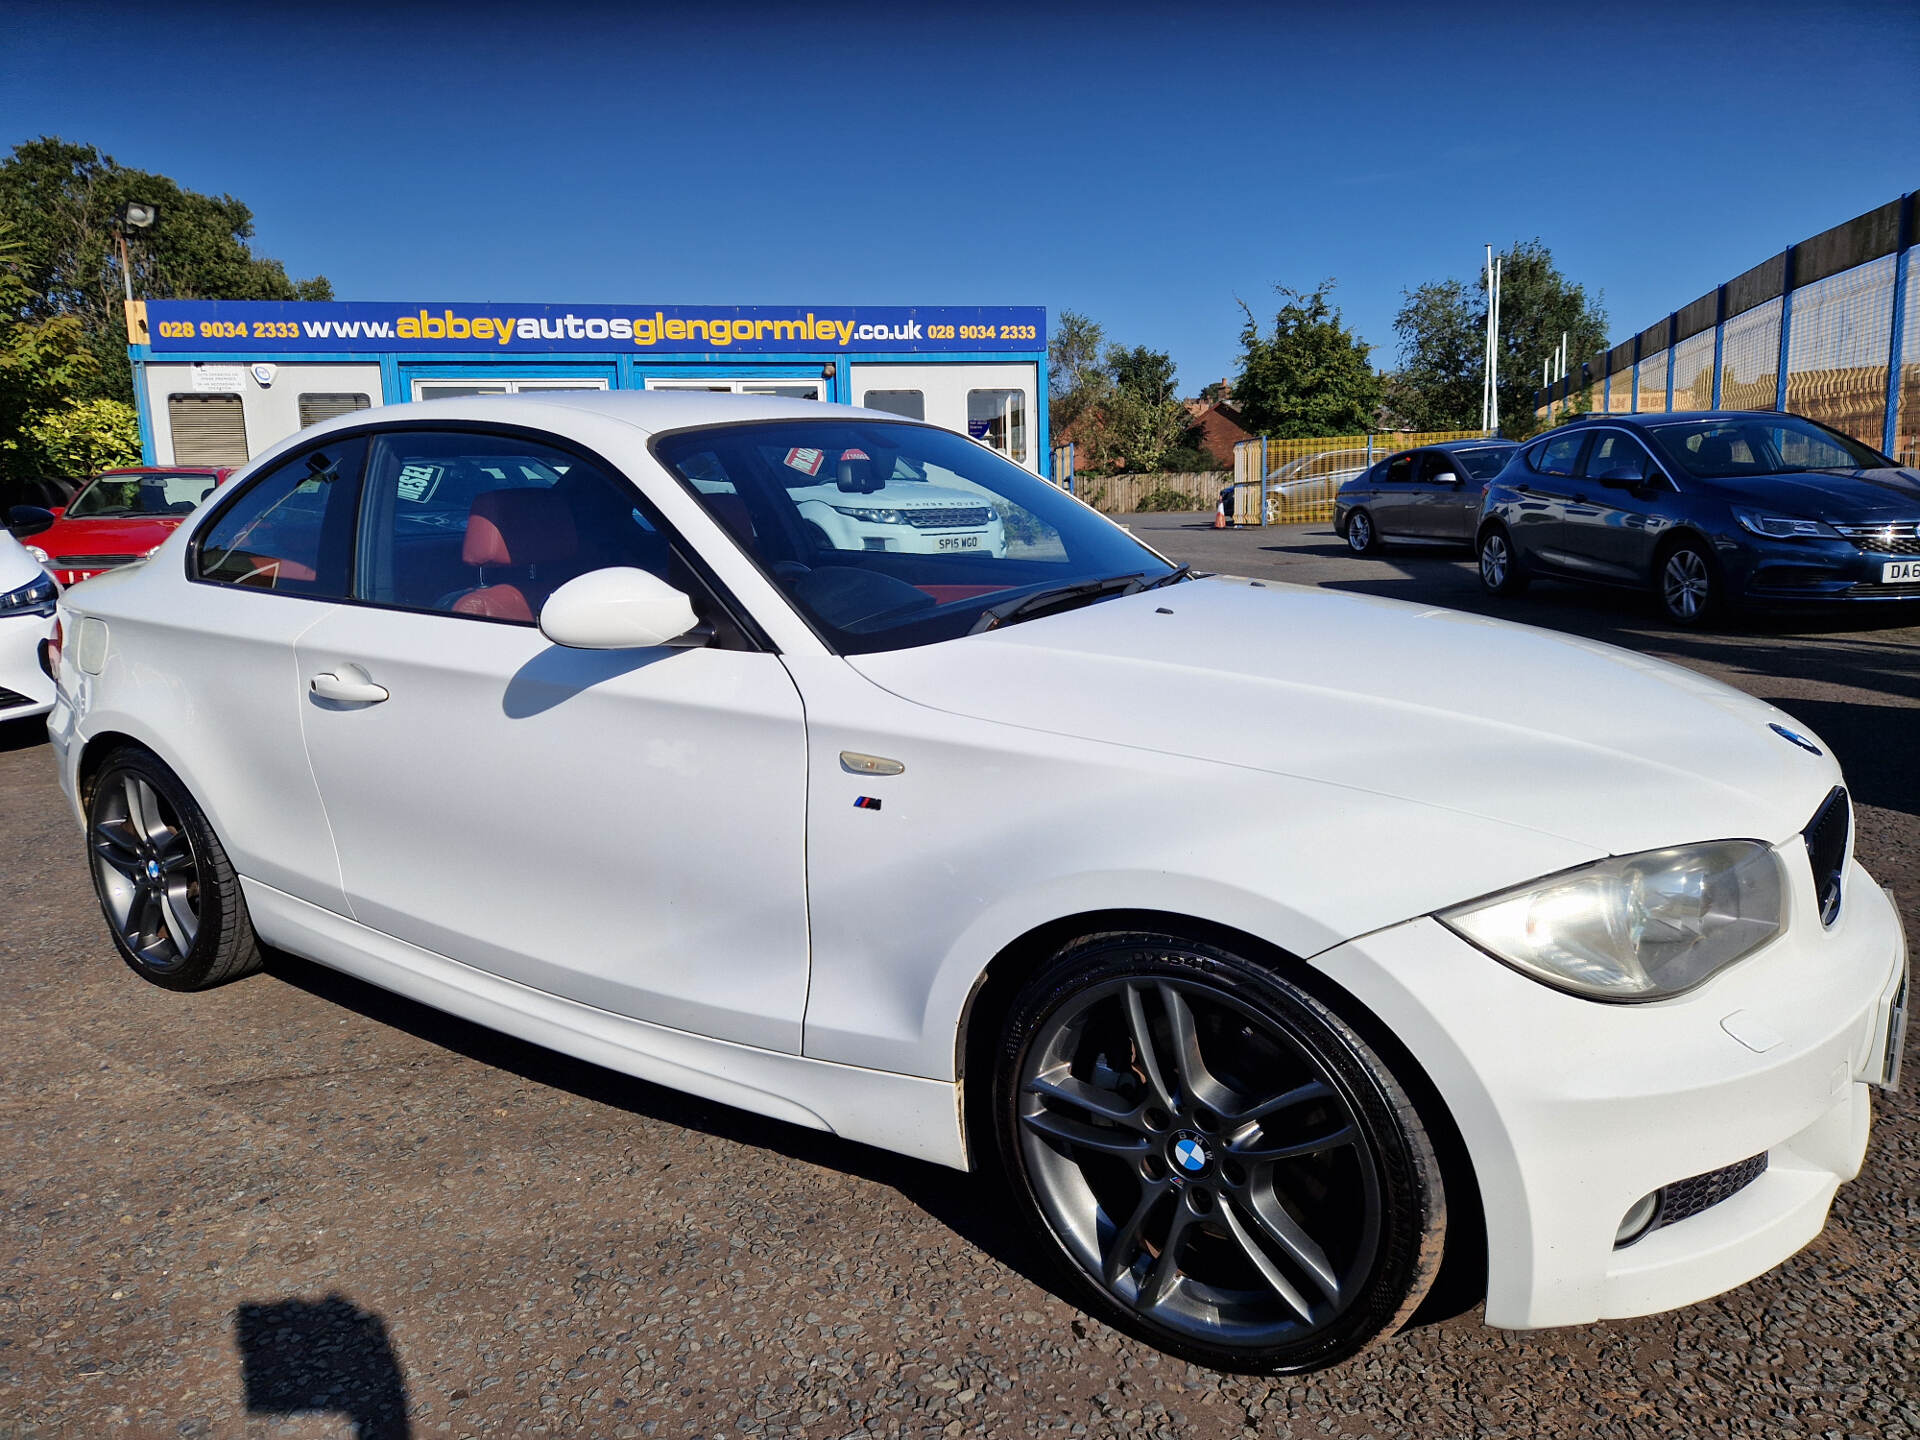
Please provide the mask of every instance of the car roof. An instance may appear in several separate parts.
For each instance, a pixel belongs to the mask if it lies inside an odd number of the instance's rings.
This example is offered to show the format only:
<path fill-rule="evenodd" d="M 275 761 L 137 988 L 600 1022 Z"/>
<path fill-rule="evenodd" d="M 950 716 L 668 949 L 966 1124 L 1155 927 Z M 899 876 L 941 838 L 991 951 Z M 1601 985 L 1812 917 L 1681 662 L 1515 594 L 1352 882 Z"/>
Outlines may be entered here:
<path fill-rule="evenodd" d="M 304 436 L 383 423 L 467 421 L 502 424 L 560 424 L 563 418 L 554 412 L 584 413 L 623 423 L 647 433 L 747 421 L 860 417 L 867 420 L 918 424 L 892 413 L 799 398 L 700 391 L 548 391 L 507 395 L 473 395 L 389 405 L 347 413 L 300 432 Z"/>
<path fill-rule="evenodd" d="M 119 476 L 183 474 L 190 475 L 200 475 L 217 474 L 237 467 L 212 465 L 202 466 L 154 466 L 118 467 L 101 471 L 92 478 L 97 479 Z"/>
<path fill-rule="evenodd" d="M 1662 422 L 1709 419 L 1747 419 L 1778 420 L 1785 413 L 1777 410 L 1723 410 L 1619 413 L 1593 412 L 1572 417 L 1562 423 L 1555 429 L 1590 424 L 1609 423 L 1642 426 Z"/>
<path fill-rule="evenodd" d="M 1441 442 L 1420 448 L 1448 451 L 1494 447 L 1517 448 L 1517 442 L 1496 436 L 1473 439 L 1463 439 Z"/>

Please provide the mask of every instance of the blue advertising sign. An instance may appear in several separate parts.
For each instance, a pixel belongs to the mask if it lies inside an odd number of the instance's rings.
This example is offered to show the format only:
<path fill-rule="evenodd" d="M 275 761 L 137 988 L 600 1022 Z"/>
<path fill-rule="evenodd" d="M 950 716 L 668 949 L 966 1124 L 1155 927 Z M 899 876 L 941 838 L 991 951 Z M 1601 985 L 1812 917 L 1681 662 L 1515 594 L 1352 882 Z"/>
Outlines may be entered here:
<path fill-rule="evenodd" d="M 509 353 L 617 352 L 691 354 L 817 352 L 996 352 L 1045 350 L 1045 311 L 1043 307 L 743 306 L 534 305 L 507 303 L 168 301 L 147 301 L 150 347 L 155 354 L 190 351 Z"/>

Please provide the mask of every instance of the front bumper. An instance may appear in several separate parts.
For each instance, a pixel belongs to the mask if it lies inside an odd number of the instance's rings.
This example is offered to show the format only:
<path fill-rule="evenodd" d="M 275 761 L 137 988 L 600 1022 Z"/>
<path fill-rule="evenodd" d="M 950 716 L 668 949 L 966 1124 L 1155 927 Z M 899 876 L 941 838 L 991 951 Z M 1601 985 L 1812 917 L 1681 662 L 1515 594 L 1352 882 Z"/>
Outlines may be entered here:
<path fill-rule="evenodd" d="M 1312 961 L 1392 1028 L 1432 1079 L 1462 1133 L 1482 1195 L 1488 1242 L 1487 1323 L 1531 1329 L 1651 1313 L 1705 1300 L 1781 1263 L 1819 1234 L 1838 1186 L 1858 1173 L 1868 1137 L 1871 1083 L 1879 1082 L 1906 968 L 1905 944 L 1891 899 L 1856 865 L 1850 865 L 1844 907 L 1832 930 L 1822 930 L 1804 859 L 1800 860 L 1788 933 L 1689 994 L 1649 1005 L 1608 1005 L 1561 994 L 1493 961 L 1430 918 L 1413 921 L 1340 946 Z M 1655 1190 L 1765 1154 L 1765 1173 L 1730 1197 L 1618 1249 L 1615 1236 L 1630 1207 Z"/>
<path fill-rule="evenodd" d="M 41 669 L 38 657 L 38 645 L 51 634 L 55 619 L 49 615 L 14 614 L 0 616 L 0 723 L 46 715 L 56 698 L 53 683 Z"/>
<path fill-rule="evenodd" d="M 1717 547 L 1732 592 L 1747 604 L 1770 607 L 1815 606 L 1840 601 L 1858 603 L 1920 601 L 1920 582 L 1886 584 L 1880 579 L 1889 561 L 1910 561 L 1920 557 L 1864 550 L 1843 539 L 1774 540 L 1742 533 L 1738 537 L 1721 539 Z"/>

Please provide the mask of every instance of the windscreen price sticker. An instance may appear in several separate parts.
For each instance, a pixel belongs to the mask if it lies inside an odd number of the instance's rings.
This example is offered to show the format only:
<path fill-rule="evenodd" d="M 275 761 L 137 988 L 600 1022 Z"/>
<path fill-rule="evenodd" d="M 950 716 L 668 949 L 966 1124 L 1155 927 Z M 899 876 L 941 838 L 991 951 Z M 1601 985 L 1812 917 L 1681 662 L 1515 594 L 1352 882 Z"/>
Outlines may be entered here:
<path fill-rule="evenodd" d="M 824 460 L 824 451 L 816 448 L 792 448 L 786 454 L 785 463 L 790 467 L 812 476 L 817 475 Z"/>
<path fill-rule="evenodd" d="M 1905 583 L 1920 583 L 1920 560 L 1884 562 L 1881 580 L 1882 584 Z"/>

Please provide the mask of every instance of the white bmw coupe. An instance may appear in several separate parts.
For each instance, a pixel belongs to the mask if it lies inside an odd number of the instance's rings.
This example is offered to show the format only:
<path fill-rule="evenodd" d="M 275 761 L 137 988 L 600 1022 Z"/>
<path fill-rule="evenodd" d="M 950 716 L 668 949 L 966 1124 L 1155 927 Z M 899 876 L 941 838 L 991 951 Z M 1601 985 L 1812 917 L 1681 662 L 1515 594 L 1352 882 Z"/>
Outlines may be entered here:
<path fill-rule="evenodd" d="M 1600 645 L 1432 608 L 1187 572 L 1043 481 L 955 434 L 870 411 L 711 394 L 559 394 L 446 400 L 355 414 L 302 432 L 251 464 L 151 557 L 71 589 L 59 604 L 52 737 L 114 943 L 140 976 L 185 991 L 234 980 L 275 946 L 570 1055 L 747 1109 L 954 1167 L 990 1166 L 1089 1309 L 1179 1355 L 1218 1367 L 1294 1372 L 1337 1362 L 1404 1321 L 1449 1256 L 1483 1285 L 1489 1324 L 1530 1328 L 1641 1314 L 1706 1298 L 1771 1268 L 1812 1239 L 1866 1150 L 1871 1088 L 1895 1083 L 1905 1005 L 1905 945 L 1894 905 L 1852 858 L 1850 802 L 1834 758 L 1786 714 L 1690 673 Z M 857 511 L 890 486 L 993 512 L 994 545 L 881 547 L 806 519 L 828 483 Z"/>

